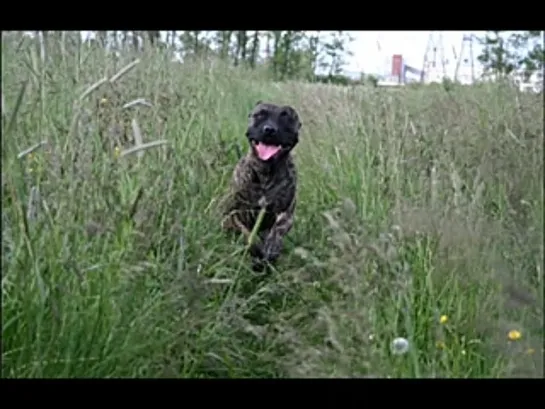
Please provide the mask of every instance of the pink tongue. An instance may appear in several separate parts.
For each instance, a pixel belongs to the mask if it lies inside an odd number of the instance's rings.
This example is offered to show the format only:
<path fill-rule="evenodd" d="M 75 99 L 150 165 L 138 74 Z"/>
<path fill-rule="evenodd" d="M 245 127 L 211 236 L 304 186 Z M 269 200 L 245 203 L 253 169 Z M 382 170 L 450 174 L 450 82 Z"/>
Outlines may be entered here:
<path fill-rule="evenodd" d="M 266 145 L 261 143 L 257 143 L 255 146 L 258 157 L 263 160 L 267 160 L 269 159 L 282 149 L 280 148 L 282 147 L 278 146 Z"/>

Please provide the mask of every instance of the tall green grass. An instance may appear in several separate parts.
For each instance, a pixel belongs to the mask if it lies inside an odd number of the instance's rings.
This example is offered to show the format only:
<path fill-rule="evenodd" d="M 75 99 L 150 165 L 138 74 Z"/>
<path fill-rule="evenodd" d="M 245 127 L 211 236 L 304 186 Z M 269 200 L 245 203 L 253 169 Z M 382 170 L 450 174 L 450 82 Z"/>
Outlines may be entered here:
<path fill-rule="evenodd" d="M 31 43 L 15 45 L 5 37 L 2 46 L 2 225 L 2 371 L 8 377 L 542 377 L 543 361 L 543 106 L 541 98 L 492 84 L 446 91 L 438 87 L 392 90 L 266 82 L 258 73 L 234 69 L 216 61 L 171 63 L 167 54 L 156 51 L 114 58 L 100 49 L 63 53 L 52 46 L 44 61 Z M 218 207 L 238 157 L 247 150 L 244 134 L 248 110 L 260 99 L 294 105 L 303 120 L 301 141 L 295 153 L 300 175 L 299 197 L 295 224 L 275 272 L 263 276 L 252 273 L 242 245 L 221 233 Z M 405 355 L 393 355 L 390 345 L 395 337 L 405 337 L 411 346 Z M 144 143 L 165 140 L 166 144 L 133 151 L 137 137 Z M 507 338 L 512 329 L 521 333 L 518 341 Z"/>

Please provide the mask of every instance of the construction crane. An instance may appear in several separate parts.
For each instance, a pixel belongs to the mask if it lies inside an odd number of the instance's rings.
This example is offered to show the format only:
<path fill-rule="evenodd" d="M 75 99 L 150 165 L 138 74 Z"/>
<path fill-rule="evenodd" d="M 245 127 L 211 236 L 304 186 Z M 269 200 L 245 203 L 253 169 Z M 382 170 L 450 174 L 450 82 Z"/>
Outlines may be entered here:
<path fill-rule="evenodd" d="M 459 73 L 461 67 L 470 68 L 471 83 L 475 82 L 475 69 L 473 49 L 473 43 L 475 36 L 471 34 L 472 35 L 463 35 L 462 42 L 460 50 L 460 55 L 457 57 L 455 53 L 456 65 L 454 75 L 455 81 L 459 81 Z"/>
<path fill-rule="evenodd" d="M 430 80 L 431 74 L 438 74 L 439 66 L 442 68 L 442 75 L 440 75 L 441 79 L 446 77 L 446 62 L 444 54 L 443 37 L 441 32 L 432 31 L 429 36 L 425 52 L 420 81 L 423 82 Z M 439 62 L 437 61 L 439 57 Z"/>
<path fill-rule="evenodd" d="M 387 73 L 387 67 L 389 63 L 387 63 L 382 47 L 383 37 L 382 33 L 379 32 L 379 33 L 376 38 L 377 55 L 378 57 L 377 59 L 378 65 L 376 68 L 377 73 L 380 77 L 384 77 Z"/>

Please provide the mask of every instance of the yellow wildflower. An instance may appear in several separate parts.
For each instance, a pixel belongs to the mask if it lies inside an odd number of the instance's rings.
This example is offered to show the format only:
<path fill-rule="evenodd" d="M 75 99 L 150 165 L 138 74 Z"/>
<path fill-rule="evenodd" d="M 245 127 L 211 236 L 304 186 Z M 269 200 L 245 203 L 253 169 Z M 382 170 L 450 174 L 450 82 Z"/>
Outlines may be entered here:
<path fill-rule="evenodd" d="M 526 351 L 526 354 L 530 355 L 534 353 L 536 351 L 532 348 L 528 348 Z"/>
<path fill-rule="evenodd" d="M 105 105 L 108 101 L 108 99 L 106 98 L 102 98 L 100 101 L 100 105 Z"/>
<path fill-rule="evenodd" d="M 448 316 L 446 315 L 441 315 L 439 322 L 442 324 L 443 324 L 447 323 L 448 319 Z"/>
<path fill-rule="evenodd" d="M 114 155 L 116 158 L 120 156 L 121 151 L 119 147 L 116 146 L 114 150 Z"/>
<path fill-rule="evenodd" d="M 436 347 L 439 349 L 446 349 L 446 345 L 445 342 L 441 341 L 437 341 L 436 343 Z"/>
<path fill-rule="evenodd" d="M 508 336 L 509 340 L 514 341 L 515 341 L 520 339 L 522 335 L 519 330 L 511 330 L 510 332 L 509 330 Z"/>

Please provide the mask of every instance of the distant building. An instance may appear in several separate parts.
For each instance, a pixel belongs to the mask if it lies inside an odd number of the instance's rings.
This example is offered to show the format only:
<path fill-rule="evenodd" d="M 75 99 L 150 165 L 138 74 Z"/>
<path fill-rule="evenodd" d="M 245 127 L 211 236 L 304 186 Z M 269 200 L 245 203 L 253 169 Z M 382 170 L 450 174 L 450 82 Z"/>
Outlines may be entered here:
<path fill-rule="evenodd" d="M 383 86 L 399 86 L 414 82 L 419 82 L 421 77 L 422 71 L 405 63 L 402 54 L 396 54 L 388 57 L 387 62 L 388 66 L 386 72 L 386 74 L 379 76 L 379 81 L 378 85 Z"/>

